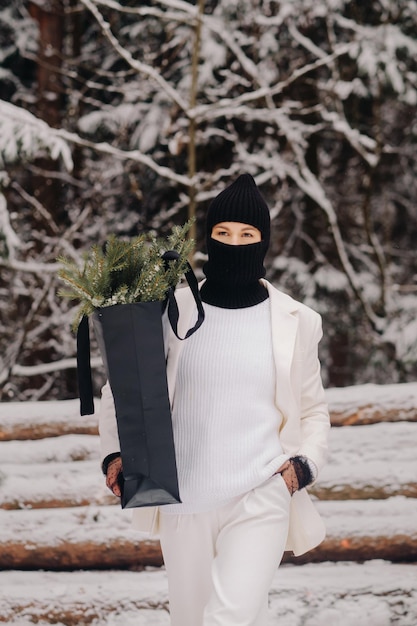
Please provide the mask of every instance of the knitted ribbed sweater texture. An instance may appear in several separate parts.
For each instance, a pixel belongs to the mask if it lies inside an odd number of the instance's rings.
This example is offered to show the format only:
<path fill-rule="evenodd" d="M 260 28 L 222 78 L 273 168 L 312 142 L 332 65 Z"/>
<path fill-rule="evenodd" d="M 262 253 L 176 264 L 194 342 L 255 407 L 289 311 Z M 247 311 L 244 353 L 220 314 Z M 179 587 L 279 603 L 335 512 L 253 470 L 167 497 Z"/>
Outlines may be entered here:
<path fill-rule="evenodd" d="M 282 417 L 275 404 L 276 382 L 271 336 L 270 301 L 266 300 L 254 306 L 238 309 L 227 309 L 205 304 L 206 318 L 201 328 L 184 343 L 179 362 L 172 414 L 181 503 L 162 507 L 162 513 L 191 513 L 208 510 L 231 500 L 257 486 L 270 477 L 289 456 L 284 455 L 279 440 L 279 428 Z"/>

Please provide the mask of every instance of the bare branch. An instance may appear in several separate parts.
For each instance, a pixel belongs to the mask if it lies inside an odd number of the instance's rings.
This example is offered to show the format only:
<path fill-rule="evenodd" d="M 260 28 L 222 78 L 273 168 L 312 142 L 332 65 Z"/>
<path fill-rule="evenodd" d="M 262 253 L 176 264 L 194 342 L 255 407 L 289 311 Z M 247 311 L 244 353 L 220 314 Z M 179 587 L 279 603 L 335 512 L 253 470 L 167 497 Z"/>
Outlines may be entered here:
<path fill-rule="evenodd" d="M 106 142 L 97 143 L 81 138 L 78 134 L 61 129 L 50 128 L 50 132 L 63 139 L 71 143 L 94 150 L 101 153 L 110 155 L 121 160 L 130 160 L 144 165 L 155 172 L 163 178 L 170 180 L 187 188 L 193 183 L 188 176 L 177 174 L 167 167 L 159 165 L 150 157 L 137 150 L 126 151 L 112 146 Z"/>
<path fill-rule="evenodd" d="M 12 227 L 10 222 L 10 218 L 9 214 L 7 210 L 7 205 L 5 196 L 0 192 L 0 231 L 3 235 L 5 239 L 8 255 L 11 260 L 15 259 L 16 254 L 16 250 L 22 245 L 17 235 Z"/>
<path fill-rule="evenodd" d="M 17 182 L 12 182 L 11 187 L 17 191 L 20 196 L 34 208 L 45 221 L 48 226 L 55 235 L 59 234 L 59 229 L 50 213 L 37 199 L 26 192 Z"/>
<path fill-rule="evenodd" d="M 188 108 L 186 103 L 175 89 L 152 67 L 133 58 L 130 52 L 124 48 L 113 34 L 111 30 L 110 25 L 103 17 L 95 5 L 91 0 L 79 0 L 88 8 L 95 18 L 104 34 L 112 46 L 117 52 L 132 68 L 153 80 L 157 83 L 172 101 L 176 103 L 181 110 L 186 113 Z"/>
<path fill-rule="evenodd" d="M 198 0 L 198 18 L 195 27 L 193 50 L 191 68 L 190 109 L 196 106 L 198 90 L 198 77 L 201 42 L 201 32 L 202 24 L 201 19 L 204 12 L 204 0 Z M 188 173 L 190 180 L 195 181 L 196 175 L 197 160 L 196 153 L 196 143 L 197 123 L 195 118 L 190 118 L 188 132 L 189 136 L 188 147 Z M 196 205 L 196 187 L 194 183 L 189 189 L 189 196 L 188 219 L 192 221 L 192 225 L 190 229 L 189 235 L 195 242 L 196 238 L 196 227 L 195 223 Z"/>
<path fill-rule="evenodd" d="M 189 111 L 188 114 L 202 119 L 220 117 L 224 115 L 224 109 L 232 107 L 236 109 L 244 104 L 252 103 L 270 96 L 272 97 L 280 94 L 301 77 L 323 66 L 328 65 L 340 56 L 348 53 L 351 48 L 352 44 L 343 44 L 338 47 L 337 50 L 323 58 L 301 67 L 293 71 L 287 79 L 269 87 L 264 87 L 247 92 L 235 98 L 224 98 L 217 101 L 213 104 L 197 106 L 194 110 Z"/>
<path fill-rule="evenodd" d="M 94 4 L 101 6 L 123 13 L 131 15 L 136 15 L 142 17 L 152 16 L 162 20 L 178 21 L 183 22 L 187 21 L 192 22 L 198 13 L 193 6 L 186 2 L 170 1 L 172 2 L 159 2 L 163 6 L 167 6 L 168 10 L 161 10 L 154 7 L 135 7 L 123 6 L 114 0 L 93 0 Z M 171 9 L 177 9 L 175 11 Z"/>
<path fill-rule="evenodd" d="M 53 274 L 57 272 L 60 267 L 58 263 L 42 263 L 31 261 L 21 262 L 23 261 L 9 260 L 5 260 L 0 258 L 0 267 L 2 267 L 16 271 L 20 271 L 25 272 L 32 274 Z"/>
<path fill-rule="evenodd" d="M 62 360 L 50 363 L 44 363 L 32 366 L 14 365 L 11 370 L 11 374 L 15 376 L 29 377 L 42 375 L 68 369 L 76 369 L 77 365 L 77 361 L 76 358 L 67 358 Z M 91 360 L 91 367 L 102 367 L 102 359 L 99 357 L 93 357 Z"/>

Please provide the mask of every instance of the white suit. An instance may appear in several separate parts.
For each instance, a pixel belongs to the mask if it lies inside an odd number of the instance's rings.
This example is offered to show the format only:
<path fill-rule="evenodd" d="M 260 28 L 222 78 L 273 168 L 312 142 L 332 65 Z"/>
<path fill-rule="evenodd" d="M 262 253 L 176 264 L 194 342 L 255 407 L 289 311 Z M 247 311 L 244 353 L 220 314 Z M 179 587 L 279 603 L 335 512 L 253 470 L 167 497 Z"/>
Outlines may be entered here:
<path fill-rule="evenodd" d="M 328 434 L 330 422 L 321 379 L 318 357 L 318 344 L 322 335 L 320 315 L 273 287 L 269 282 L 263 281 L 269 292 L 271 314 L 273 350 L 276 374 L 276 405 L 284 417 L 279 436 L 284 453 L 291 455 L 305 455 L 320 470 L 326 459 Z M 296 555 L 300 555 L 318 545 L 325 536 L 324 525 L 305 488 L 294 494 L 291 500 L 289 530 L 286 547 Z M 103 389 L 99 421 L 100 440 L 103 458 L 119 450 L 119 445 L 113 400 L 110 388 L 107 383 Z M 177 368 L 183 342 L 178 340 L 167 323 L 164 330 L 167 361 L 167 377 L 171 405 L 174 401 Z M 194 321 L 195 305 L 190 289 L 178 289 L 176 295 L 180 312 L 179 335 L 183 336 Z M 138 508 L 133 511 L 133 524 L 137 529 L 155 533 L 158 529 L 158 509 L 153 507 Z"/>

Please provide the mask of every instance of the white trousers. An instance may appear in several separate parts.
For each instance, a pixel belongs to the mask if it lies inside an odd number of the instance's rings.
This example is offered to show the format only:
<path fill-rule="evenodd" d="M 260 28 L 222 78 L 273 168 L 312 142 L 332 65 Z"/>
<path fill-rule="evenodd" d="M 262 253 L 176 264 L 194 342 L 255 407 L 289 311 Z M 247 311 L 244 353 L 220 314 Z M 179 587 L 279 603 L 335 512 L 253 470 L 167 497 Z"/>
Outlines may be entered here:
<path fill-rule="evenodd" d="M 202 513 L 176 515 L 160 513 L 160 539 L 168 580 L 171 622 L 171 626 L 267 626 L 268 594 L 274 574 L 281 561 L 285 546 L 288 530 L 290 495 L 282 476 L 278 473 L 261 485 L 224 506 Z"/>

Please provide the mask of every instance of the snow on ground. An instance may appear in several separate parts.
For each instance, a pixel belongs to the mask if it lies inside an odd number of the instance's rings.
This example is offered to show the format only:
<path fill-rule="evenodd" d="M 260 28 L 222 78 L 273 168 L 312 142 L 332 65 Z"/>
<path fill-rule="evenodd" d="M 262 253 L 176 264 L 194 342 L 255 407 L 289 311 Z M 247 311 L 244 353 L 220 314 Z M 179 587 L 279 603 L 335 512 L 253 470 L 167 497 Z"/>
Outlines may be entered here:
<path fill-rule="evenodd" d="M 108 496 L 100 474 L 97 436 L 89 434 L 81 435 L 66 434 L 62 436 L 28 441 L 0 441 L 0 506 L 5 506 L 12 496 L 25 508 L 11 511 L 0 510 L 0 544 L 20 538 L 28 544 L 58 541 L 65 535 L 79 541 L 95 535 L 108 542 L 110 536 L 133 537 L 128 515 L 116 506 L 106 506 Z M 143 571 L 0 571 L 0 622 L 16 626 L 40 625 L 79 626 L 169 626 L 165 570 L 147 568 Z M 270 626 L 417 626 L 417 564 L 373 560 L 362 563 L 330 562 L 281 566 L 274 579 L 270 596 Z M 411 536 L 417 535 L 417 506 L 415 497 L 396 495 L 405 484 L 415 485 L 417 473 L 415 449 L 417 422 L 398 421 L 364 426 L 349 426 L 332 429 L 330 460 L 321 477 L 320 486 L 360 484 L 387 490 L 387 499 L 320 501 L 318 505 L 332 536 L 352 536 L 364 531 L 371 536 L 386 530 Z M 412 383 L 405 385 L 367 385 L 351 388 L 327 390 L 330 408 L 339 412 L 352 412 L 359 406 L 378 405 L 380 412 L 397 410 L 398 418 L 417 408 L 417 384 Z M 79 418 L 77 401 L 6 404 L 0 405 L 0 431 L 16 424 L 67 424 L 71 433 L 71 424 L 86 422 L 93 425 L 97 417 Z M 77 492 L 94 501 L 93 505 L 51 509 L 30 509 L 25 501 L 43 500 L 47 496 L 60 500 L 65 493 L 76 501 Z"/>
<path fill-rule="evenodd" d="M 392 564 L 381 561 L 370 561 L 363 564 L 347 563 L 308 564 L 303 566 L 283 565 L 275 575 L 270 595 L 270 626 L 417 626 L 417 564 Z M 55 624 L 59 626 L 75 625 L 108 626 L 169 626 L 169 620 L 165 570 L 161 568 L 137 572 L 116 571 L 96 572 L 0 572 L 0 620 L 14 626 L 22 626 Z"/>
<path fill-rule="evenodd" d="M 379 407 L 382 413 L 395 409 L 400 420 L 401 418 L 401 412 L 417 408 L 417 382 L 413 383 L 379 385 L 370 383 L 362 385 L 351 386 L 340 388 L 331 388 L 326 390 L 326 397 L 331 411 L 338 412 L 344 410 L 350 410 L 355 407 L 371 406 L 370 405 Z"/>

